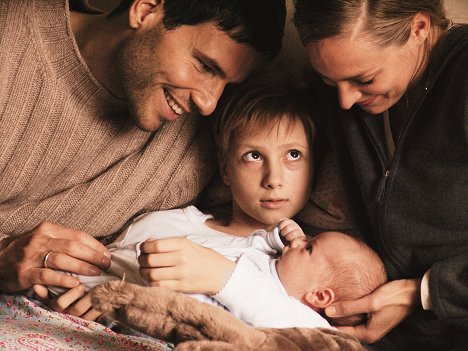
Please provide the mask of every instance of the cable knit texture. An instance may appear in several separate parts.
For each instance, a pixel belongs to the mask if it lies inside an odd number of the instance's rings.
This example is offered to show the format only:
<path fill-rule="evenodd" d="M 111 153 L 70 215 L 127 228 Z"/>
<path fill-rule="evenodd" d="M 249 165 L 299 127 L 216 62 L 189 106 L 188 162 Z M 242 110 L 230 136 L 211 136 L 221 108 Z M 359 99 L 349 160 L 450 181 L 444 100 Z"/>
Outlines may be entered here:
<path fill-rule="evenodd" d="M 45 220 L 81 229 L 94 236 L 105 236 L 116 232 L 130 219 L 141 213 L 184 206 L 192 202 L 211 176 L 216 164 L 199 126 L 202 117 L 189 117 L 165 124 L 155 133 L 145 132 L 134 126 L 123 102 L 109 94 L 93 77 L 80 55 L 70 27 L 68 3 L 63 0 L 35 1 L 5 0 L 0 2 L 0 231 L 0 237 L 19 235 L 33 228 Z"/>

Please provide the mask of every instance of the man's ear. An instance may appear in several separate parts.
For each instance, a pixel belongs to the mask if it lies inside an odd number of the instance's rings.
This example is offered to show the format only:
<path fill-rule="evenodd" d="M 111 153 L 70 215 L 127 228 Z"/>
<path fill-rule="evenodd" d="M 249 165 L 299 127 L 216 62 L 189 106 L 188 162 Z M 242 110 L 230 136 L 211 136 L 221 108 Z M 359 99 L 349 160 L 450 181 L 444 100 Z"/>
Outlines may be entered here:
<path fill-rule="evenodd" d="M 323 309 L 333 303 L 335 299 L 335 295 L 334 291 L 330 288 L 323 288 L 315 291 L 307 292 L 304 296 L 304 300 L 309 306 L 315 310 Z"/>
<path fill-rule="evenodd" d="M 164 0 L 135 0 L 131 5 L 129 11 L 129 24 L 131 28 L 136 29 L 140 28 L 142 25 L 144 23 L 150 19 L 153 21 L 162 21 L 164 15 L 163 8 Z"/>
<path fill-rule="evenodd" d="M 411 22 L 411 32 L 410 36 L 416 43 L 421 44 L 426 40 L 430 32 L 431 27 L 431 23 L 430 16 L 424 13 L 418 13 L 412 17 Z"/>

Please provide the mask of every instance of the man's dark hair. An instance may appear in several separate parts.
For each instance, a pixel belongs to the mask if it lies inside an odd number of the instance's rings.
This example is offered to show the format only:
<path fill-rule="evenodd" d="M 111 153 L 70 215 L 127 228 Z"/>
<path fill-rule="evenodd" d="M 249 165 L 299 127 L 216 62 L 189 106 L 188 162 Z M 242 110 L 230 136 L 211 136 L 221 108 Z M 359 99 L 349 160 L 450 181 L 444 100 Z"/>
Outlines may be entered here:
<path fill-rule="evenodd" d="M 182 25 L 194 25 L 212 21 L 216 22 L 219 29 L 225 32 L 238 43 L 245 43 L 253 47 L 266 59 L 272 59 L 277 55 L 281 48 L 284 31 L 286 13 L 285 0 L 164 0 L 163 4 L 164 14 L 163 24 L 165 28 L 170 30 Z M 110 16 L 127 10 L 133 0 L 122 0 L 120 4 L 109 14 Z"/>

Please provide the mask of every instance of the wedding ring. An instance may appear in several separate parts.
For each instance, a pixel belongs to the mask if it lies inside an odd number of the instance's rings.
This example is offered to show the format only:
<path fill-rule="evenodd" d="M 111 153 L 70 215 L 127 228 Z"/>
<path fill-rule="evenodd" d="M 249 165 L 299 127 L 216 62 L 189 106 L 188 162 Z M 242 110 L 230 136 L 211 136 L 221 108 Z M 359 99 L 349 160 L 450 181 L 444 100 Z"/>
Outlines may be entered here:
<path fill-rule="evenodd" d="M 43 262 L 44 269 L 45 267 L 46 269 L 49 268 L 47 264 L 47 260 L 49 257 L 49 255 L 53 253 L 53 251 L 49 251 L 44 257 Z"/>

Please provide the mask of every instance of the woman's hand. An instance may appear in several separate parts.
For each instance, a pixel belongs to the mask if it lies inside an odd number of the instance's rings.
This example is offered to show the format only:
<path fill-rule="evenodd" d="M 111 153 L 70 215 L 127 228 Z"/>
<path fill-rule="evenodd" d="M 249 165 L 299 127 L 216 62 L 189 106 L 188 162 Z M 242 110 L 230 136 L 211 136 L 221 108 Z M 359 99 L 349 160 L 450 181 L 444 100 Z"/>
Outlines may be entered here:
<path fill-rule="evenodd" d="M 44 302 L 48 306 L 55 311 L 72 315 L 91 321 L 95 321 L 102 314 L 94 309 L 91 300 L 90 295 L 86 293 L 85 285 L 80 285 L 67 291 L 63 294 L 56 297 L 50 297 L 47 287 L 40 285 L 34 285 L 33 288 L 36 297 Z"/>
<path fill-rule="evenodd" d="M 170 239 L 147 240 L 140 245 L 141 253 L 138 259 L 140 266 L 140 275 L 147 280 L 150 286 L 155 286 L 164 287 L 169 289 L 186 293 L 200 293 L 212 295 L 218 293 L 225 284 L 235 267 L 235 263 L 214 251 L 196 244 L 185 238 L 168 238 Z"/>
<path fill-rule="evenodd" d="M 370 294 L 358 300 L 338 302 L 326 308 L 325 312 L 328 317 L 339 317 L 356 315 L 365 313 L 368 316 L 366 324 L 362 324 L 355 326 L 348 326 L 338 327 L 339 330 L 354 336 L 366 343 L 373 343 L 379 340 L 384 336 L 392 329 L 408 317 L 417 304 L 420 304 L 420 279 L 413 279 L 409 280 L 397 280 L 389 282 L 383 285 Z"/>
<path fill-rule="evenodd" d="M 99 275 L 99 268 L 106 269 L 110 267 L 110 254 L 102 244 L 88 234 L 79 230 L 48 222 L 43 222 L 31 231 L 20 236 L 3 239 L 0 243 L 0 291 L 11 292 L 26 290 L 35 284 L 60 286 L 66 288 L 73 288 L 78 286 L 80 282 L 78 278 L 53 270 L 56 269 L 84 275 Z M 43 265 L 47 254 L 47 268 Z"/>

